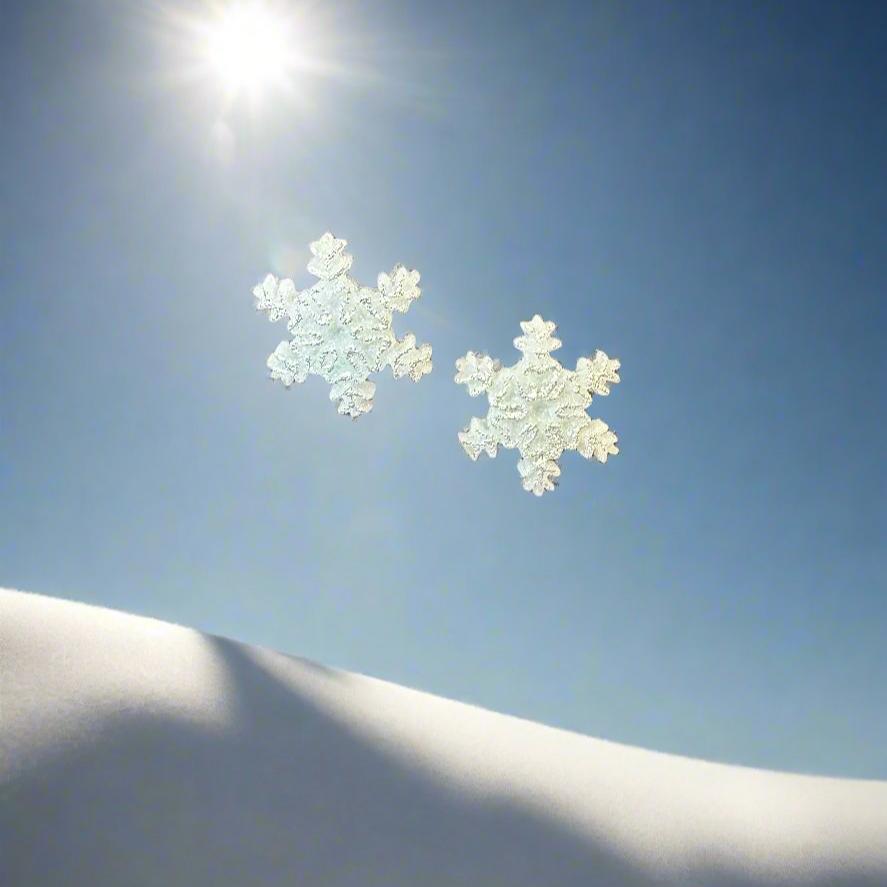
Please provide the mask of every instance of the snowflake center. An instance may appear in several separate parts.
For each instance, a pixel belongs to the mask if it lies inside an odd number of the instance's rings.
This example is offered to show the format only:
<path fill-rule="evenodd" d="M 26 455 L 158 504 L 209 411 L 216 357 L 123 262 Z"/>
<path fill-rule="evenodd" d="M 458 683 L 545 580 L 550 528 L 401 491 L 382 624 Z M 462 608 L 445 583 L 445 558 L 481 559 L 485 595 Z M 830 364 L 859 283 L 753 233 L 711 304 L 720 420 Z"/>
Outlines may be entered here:
<path fill-rule="evenodd" d="M 327 327 L 328 335 L 335 344 L 340 347 L 346 347 L 353 342 L 353 334 L 339 323 L 338 319 L 334 315 Z"/>
<path fill-rule="evenodd" d="M 554 417 L 554 403 L 545 397 L 539 397 L 535 391 L 531 396 L 528 409 L 528 418 L 535 424 L 547 424 L 551 422 Z"/>

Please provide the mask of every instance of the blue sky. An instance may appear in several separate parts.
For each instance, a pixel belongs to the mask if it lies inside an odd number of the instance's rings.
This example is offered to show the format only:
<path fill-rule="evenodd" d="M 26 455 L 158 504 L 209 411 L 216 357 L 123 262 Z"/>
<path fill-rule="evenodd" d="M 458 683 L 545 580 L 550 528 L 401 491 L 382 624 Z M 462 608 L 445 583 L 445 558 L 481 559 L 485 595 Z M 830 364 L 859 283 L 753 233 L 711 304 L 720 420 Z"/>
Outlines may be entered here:
<path fill-rule="evenodd" d="M 887 84 L 884 7 L 878 4 L 662 3 L 336 3 L 317 5 L 304 27 L 323 69 L 300 73 L 291 96 L 223 107 L 216 83 L 181 75 L 189 52 L 170 10 L 200 12 L 198 4 L 34 2 L 0 6 L 0 584 L 156 616 L 601 737 L 706 758 L 805 771 L 887 778 L 887 514 L 884 461 Z M 381 378 L 374 412 L 354 423 L 337 414 L 320 379 L 288 391 L 266 379 L 265 359 L 286 331 L 254 312 L 250 287 L 270 269 L 307 286 L 308 243 L 328 229 L 349 240 L 356 276 L 367 283 L 398 261 L 422 271 L 423 298 L 395 326 L 433 344 L 435 371 L 418 384 Z M 558 324 L 565 365 L 599 347 L 622 360 L 622 384 L 591 408 L 619 433 L 621 454 L 604 466 L 566 454 L 559 489 L 540 500 L 522 491 L 512 451 L 471 464 L 455 435 L 485 404 L 453 384 L 454 360 L 471 347 L 512 362 L 519 321 L 538 313 Z"/>

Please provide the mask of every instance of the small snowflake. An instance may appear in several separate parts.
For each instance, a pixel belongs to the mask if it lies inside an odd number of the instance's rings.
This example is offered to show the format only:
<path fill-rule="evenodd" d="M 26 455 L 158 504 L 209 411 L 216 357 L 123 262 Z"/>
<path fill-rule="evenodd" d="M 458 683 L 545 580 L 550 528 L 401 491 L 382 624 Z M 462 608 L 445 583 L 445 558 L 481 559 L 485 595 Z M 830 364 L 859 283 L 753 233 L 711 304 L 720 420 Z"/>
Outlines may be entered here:
<path fill-rule="evenodd" d="M 515 347 L 524 354 L 514 366 L 503 368 L 498 360 L 470 351 L 456 362 L 456 382 L 466 385 L 472 397 L 487 391 L 489 408 L 486 418 L 472 418 L 467 428 L 459 433 L 459 440 L 469 457 L 475 461 L 482 451 L 494 458 L 500 446 L 519 450 L 521 457 L 518 467 L 524 489 L 539 496 L 555 487 L 560 471 L 558 460 L 565 450 L 578 450 L 584 457 L 606 462 L 608 455 L 618 454 L 617 437 L 601 419 L 590 419 L 586 412 L 594 394 L 608 395 L 611 383 L 618 383 L 620 362 L 597 350 L 593 358 L 580 358 L 574 371 L 566 370 L 550 353 L 562 345 L 554 335 L 556 325 L 535 315 L 532 320 L 520 323 L 524 334 L 514 340 Z"/>
<path fill-rule="evenodd" d="M 309 246 L 313 255 L 306 269 L 320 280 L 300 293 L 290 279 L 280 280 L 270 273 L 253 291 L 257 309 L 267 312 L 272 323 L 285 317 L 292 339 L 282 341 L 267 362 L 271 376 L 287 386 L 304 382 L 308 375 L 318 375 L 331 384 L 330 399 L 338 401 L 338 412 L 355 418 L 371 410 L 376 386 L 368 377 L 390 365 L 395 378 L 407 375 L 415 381 L 431 371 L 431 345 L 418 346 L 411 332 L 398 341 L 392 327 L 393 311 L 406 312 L 412 302 L 420 296 L 419 272 L 396 265 L 390 274 L 383 273 L 378 276 L 377 289 L 361 286 L 348 274 L 353 257 L 344 251 L 348 242 L 326 233 Z"/>

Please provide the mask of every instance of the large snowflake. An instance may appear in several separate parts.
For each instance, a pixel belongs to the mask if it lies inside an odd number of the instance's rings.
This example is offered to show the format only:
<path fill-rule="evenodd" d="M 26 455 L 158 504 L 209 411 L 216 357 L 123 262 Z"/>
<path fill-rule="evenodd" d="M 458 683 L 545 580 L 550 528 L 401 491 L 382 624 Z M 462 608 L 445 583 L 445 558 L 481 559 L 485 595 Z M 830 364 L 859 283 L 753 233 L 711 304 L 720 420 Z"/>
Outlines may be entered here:
<path fill-rule="evenodd" d="M 431 346 L 425 343 L 417 348 L 415 336 L 409 333 L 398 341 L 392 327 L 393 311 L 406 312 L 412 302 L 420 296 L 419 272 L 396 264 L 390 274 L 383 273 L 378 276 L 377 289 L 362 286 L 348 274 L 353 258 L 344 251 L 348 242 L 327 232 L 310 246 L 313 256 L 306 269 L 319 279 L 313 286 L 298 293 L 291 279 L 279 279 L 270 273 L 253 291 L 257 309 L 267 312 L 272 323 L 285 317 L 292 339 L 282 341 L 266 361 L 272 377 L 287 386 L 304 382 L 308 375 L 318 375 L 331 384 L 330 399 L 338 402 L 338 412 L 355 418 L 371 410 L 376 386 L 368 377 L 390 365 L 395 379 L 407 375 L 415 381 L 431 371 Z"/>
<path fill-rule="evenodd" d="M 560 473 L 558 460 L 565 450 L 578 450 L 584 457 L 606 462 L 608 455 L 618 453 L 617 437 L 602 420 L 589 418 L 586 412 L 594 394 L 608 395 L 610 383 L 618 383 L 620 362 L 597 350 L 592 358 L 579 358 L 575 371 L 566 370 L 550 353 L 562 345 L 554 335 L 555 325 L 536 315 L 530 321 L 520 323 L 524 334 L 514 340 L 515 347 L 524 354 L 515 365 L 503 368 L 498 360 L 470 351 L 457 361 L 456 383 L 466 384 L 471 397 L 487 392 L 490 407 L 485 418 L 472 418 L 468 427 L 459 434 L 459 441 L 473 461 L 483 452 L 494 458 L 500 446 L 517 449 L 521 456 L 518 467 L 524 489 L 538 496 L 553 488 Z"/>

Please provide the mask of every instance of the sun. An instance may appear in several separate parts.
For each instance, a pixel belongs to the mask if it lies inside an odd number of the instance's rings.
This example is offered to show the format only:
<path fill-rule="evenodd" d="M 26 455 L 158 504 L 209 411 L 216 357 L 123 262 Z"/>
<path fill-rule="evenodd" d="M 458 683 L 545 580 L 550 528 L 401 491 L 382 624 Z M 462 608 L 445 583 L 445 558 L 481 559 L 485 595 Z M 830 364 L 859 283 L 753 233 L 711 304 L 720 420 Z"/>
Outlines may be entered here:
<path fill-rule="evenodd" d="M 244 92 L 257 99 L 274 88 L 285 87 L 288 83 L 296 62 L 290 23 L 286 17 L 257 0 L 250 2 L 233 2 L 221 10 L 215 19 L 206 25 L 203 35 L 203 56 L 206 64 L 227 92 L 233 97 Z"/>

